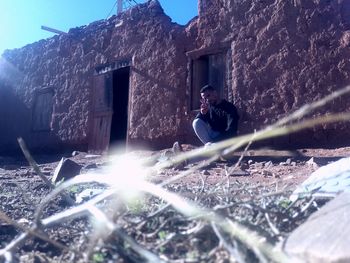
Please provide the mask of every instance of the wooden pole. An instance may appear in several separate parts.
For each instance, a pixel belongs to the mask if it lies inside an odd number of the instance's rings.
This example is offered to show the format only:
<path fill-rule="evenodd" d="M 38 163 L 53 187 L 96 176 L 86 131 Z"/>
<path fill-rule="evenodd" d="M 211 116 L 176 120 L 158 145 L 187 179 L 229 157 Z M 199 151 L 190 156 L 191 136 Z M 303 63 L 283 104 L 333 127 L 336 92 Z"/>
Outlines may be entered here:
<path fill-rule="evenodd" d="M 59 34 L 67 35 L 68 33 L 55 29 L 49 27 L 43 26 L 41 26 L 41 29 L 44 30 L 54 33 Z"/>
<path fill-rule="evenodd" d="M 117 14 L 120 14 L 122 12 L 123 8 L 123 0 L 117 0 Z"/>

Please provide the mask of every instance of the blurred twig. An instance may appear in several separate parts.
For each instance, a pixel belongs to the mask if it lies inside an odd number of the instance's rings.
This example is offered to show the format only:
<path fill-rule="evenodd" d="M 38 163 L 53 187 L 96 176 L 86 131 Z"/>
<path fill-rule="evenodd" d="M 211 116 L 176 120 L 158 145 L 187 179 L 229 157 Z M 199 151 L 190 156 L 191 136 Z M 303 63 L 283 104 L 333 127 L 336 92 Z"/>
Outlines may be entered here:
<path fill-rule="evenodd" d="M 34 170 L 48 187 L 51 189 L 54 189 L 55 187 L 46 177 L 41 171 L 38 165 L 34 159 L 32 157 L 23 139 L 22 138 L 18 138 L 18 142 L 23 153 L 25 157 Z M 75 204 L 75 202 L 68 194 L 64 193 L 63 194 L 63 198 L 71 205 Z M 37 220 L 36 223 L 39 223 Z"/>
<path fill-rule="evenodd" d="M 272 194 L 265 194 L 264 189 L 257 194 L 252 192 L 258 188 L 248 187 L 236 190 L 249 197 L 237 201 L 230 197 L 232 189 L 227 188 L 227 195 L 216 192 L 207 196 L 205 201 L 212 205 L 212 199 L 221 204 L 213 208 L 195 203 L 165 189 L 163 187 L 207 166 L 212 162 L 246 145 L 246 150 L 252 142 L 286 134 L 321 124 L 350 120 L 350 113 L 333 114 L 295 123 L 291 123 L 305 116 L 313 110 L 324 105 L 335 98 L 350 91 L 350 86 L 328 96 L 320 101 L 304 106 L 290 115 L 258 132 L 230 139 L 216 144 L 206 149 L 202 148 L 176 156 L 173 160 L 149 169 L 154 171 L 163 169 L 188 159 L 205 156 L 207 160 L 157 185 L 148 182 L 142 178 L 135 177 L 131 180 L 125 180 L 113 181 L 115 174 L 111 171 L 104 171 L 100 173 L 80 175 L 55 187 L 41 172 L 39 167 L 31 156 L 22 139 L 18 140 L 22 150 L 28 161 L 41 178 L 52 190 L 42 201 L 35 213 L 35 226 L 29 230 L 14 222 L 5 215 L 0 213 L 0 217 L 7 222 L 10 222 L 24 232 L 0 251 L 0 256 L 5 257 L 7 261 L 11 260 L 13 248 L 17 248 L 31 235 L 37 236 L 63 249 L 68 249 L 59 243 L 50 239 L 38 232 L 48 227 L 60 224 L 81 217 L 92 218 L 96 222 L 86 260 L 100 240 L 106 240 L 112 237 L 128 244 L 128 249 L 118 250 L 124 253 L 130 248 L 136 255 L 135 259 L 141 257 L 149 262 L 162 262 L 161 258 L 145 247 L 140 245 L 126 232 L 117 223 L 113 222 L 106 206 L 101 205 L 112 198 L 125 203 L 130 202 L 130 191 L 142 192 L 166 202 L 167 204 L 152 214 L 142 217 L 143 222 L 154 220 L 170 206 L 189 220 L 200 220 L 197 225 L 184 231 L 174 231 L 169 234 L 169 238 L 159 245 L 164 245 L 178 237 L 198 234 L 204 223 L 211 224 L 216 235 L 229 254 L 243 262 L 242 253 L 229 243 L 236 241 L 247 249 L 252 251 L 261 262 L 288 262 L 288 256 L 273 244 L 255 231 L 250 230 L 247 225 L 233 220 L 231 215 L 235 209 L 250 210 L 254 212 L 255 222 L 266 222 L 275 235 L 280 235 L 281 226 L 275 219 L 284 214 L 288 219 L 294 217 L 300 219 L 314 203 L 313 198 L 293 215 L 293 211 L 298 210 L 291 206 L 286 209 L 275 204 L 275 209 L 270 209 Z M 73 185 L 95 182 L 106 185 L 106 190 L 85 203 L 72 207 L 41 220 L 44 207 L 58 195 L 63 194 L 70 204 L 75 204 L 64 192 Z M 143 234 L 143 238 L 155 238 L 160 231 L 180 218 L 177 213 L 170 218 L 164 218 L 158 221 L 151 234 Z M 198 193 L 203 193 L 206 184 L 204 179 Z M 217 248 L 211 248 L 210 255 L 217 252 Z M 281 195 L 285 192 L 275 193 L 274 197 Z M 141 222 L 136 230 L 146 224 Z M 260 204 L 255 202 L 260 198 Z"/>
<path fill-rule="evenodd" d="M 41 171 L 38 165 L 34 159 L 32 157 L 23 139 L 22 138 L 18 138 L 17 140 L 22 151 L 29 164 L 33 167 L 34 170 L 48 187 L 51 189 L 52 189 L 55 187 L 46 177 Z"/>

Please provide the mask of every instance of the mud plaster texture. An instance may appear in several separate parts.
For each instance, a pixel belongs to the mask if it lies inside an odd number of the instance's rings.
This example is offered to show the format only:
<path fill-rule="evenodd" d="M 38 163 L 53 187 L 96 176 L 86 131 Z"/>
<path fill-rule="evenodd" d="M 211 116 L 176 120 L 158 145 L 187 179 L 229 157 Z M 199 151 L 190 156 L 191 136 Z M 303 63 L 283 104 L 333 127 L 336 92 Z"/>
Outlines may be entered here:
<path fill-rule="evenodd" d="M 0 144 L 7 148 L 16 147 L 16 137 L 23 136 L 31 148 L 56 149 L 64 147 L 87 150 L 91 135 L 92 108 L 95 67 L 124 59 L 131 59 L 128 127 L 128 141 L 144 143 L 158 147 L 169 146 L 175 140 L 195 143 L 190 124 L 194 115 L 189 106 L 191 58 L 224 50 L 230 54 L 226 97 L 237 105 L 241 116 L 239 131 L 242 135 L 265 126 L 288 114 L 305 104 L 321 98 L 333 91 L 349 84 L 350 60 L 350 7 L 347 1 L 335 0 L 326 1 L 268 0 L 226 1 L 210 1 L 200 0 L 199 5 L 199 15 L 185 26 L 176 25 L 163 11 L 158 1 L 151 1 L 137 6 L 119 15 L 70 30 L 67 35 L 56 36 L 4 53 L 1 60 L 2 67 L 0 96 L 1 128 Z M 344 123 L 324 126 L 269 142 L 275 145 L 292 145 L 325 146 L 336 143 L 349 144 L 349 124 Z M 36 91 L 47 86 L 55 92 L 50 132 L 33 132 L 31 127 L 32 109 Z M 315 115 L 347 111 L 350 105 L 349 97 L 342 97 Z"/>
<path fill-rule="evenodd" d="M 247 1 L 223 1 L 219 4 L 210 6 L 206 1 L 202 1 L 202 10 L 211 9 L 213 14 L 218 13 L 217 22 L 215 27 L 208 25 L 215 25 L 211 13 L 205 13 L 198 19 L 198 30 L 197 43 L 202 43 L 202 46 L 209 46 L 216 42 L 227 42 L 231 44 L 232 58 L 232 84 L 233 100 L 240 110 L 242 117 L 240 132 L 245 133 L 255 128 L 259 128 L 271 123 L 304 105 L 321 98 L 333 91 L 349 84 L 350 55 L 349 42 L 350 4 L 344 1 Z M 284 143 L 323 145 L 328 143 L 332 144 L 339 139 L 346 143 L 349 125 L 345 123 L 321 127 L 298 134 L 289 136 L 278 141 Z M 315 116 L 332 112 L 341 112 L 349 109 L 349 97 L 343 97 L 315 114 Z"/>

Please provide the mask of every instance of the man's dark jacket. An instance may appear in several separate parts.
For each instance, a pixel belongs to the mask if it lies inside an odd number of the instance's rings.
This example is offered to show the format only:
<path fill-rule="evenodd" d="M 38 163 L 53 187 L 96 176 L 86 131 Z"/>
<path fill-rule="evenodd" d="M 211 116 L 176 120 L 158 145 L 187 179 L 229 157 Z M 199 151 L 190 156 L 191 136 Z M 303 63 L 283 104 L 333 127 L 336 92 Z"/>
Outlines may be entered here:
<path fill-rule="evenodd" d="M 208 123 L 211 128 L 215 131 L 220 132 L 220 135 L 214 139 L 214 143 L 215 142 L 230 138 L 237 135 L 238 122 L 239 118 L 236 107 L 231 103 L 225 100 L 221 100 L 218 104 L 210 106 L 208 112 L 205 114 L 198 113 L 196 117 L 201 119 L 207 123 Z"/>

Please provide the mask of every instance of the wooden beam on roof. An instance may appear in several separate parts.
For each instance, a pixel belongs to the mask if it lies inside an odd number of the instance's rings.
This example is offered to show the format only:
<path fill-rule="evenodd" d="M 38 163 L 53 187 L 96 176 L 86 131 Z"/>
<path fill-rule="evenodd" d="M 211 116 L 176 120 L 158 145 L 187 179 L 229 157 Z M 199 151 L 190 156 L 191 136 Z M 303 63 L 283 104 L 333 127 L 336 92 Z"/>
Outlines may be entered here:
<path fill-rule="evenodd" d="M 45 26 L 41 26 L 41 29 L 44 30 L 54 33 L 63 35 L 67 35 L 68 33 L 52 28 Z"/>
<path fill-rule="evenodd" d="M 123 10 L 123 0 L 117 0 L 117 14 L 120 14 Z"/>

